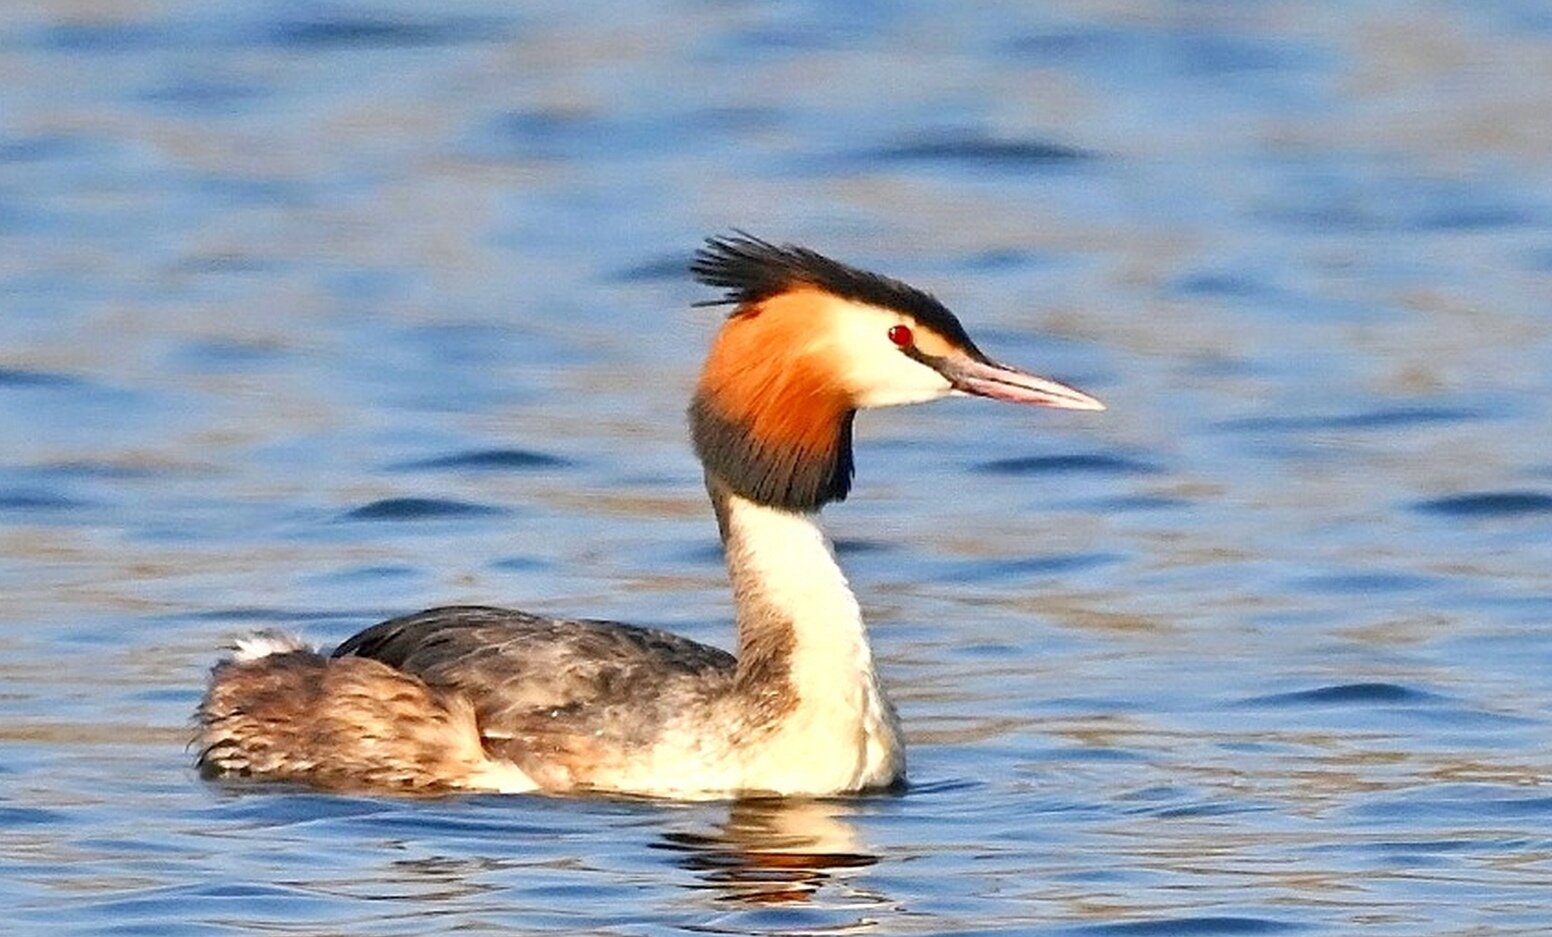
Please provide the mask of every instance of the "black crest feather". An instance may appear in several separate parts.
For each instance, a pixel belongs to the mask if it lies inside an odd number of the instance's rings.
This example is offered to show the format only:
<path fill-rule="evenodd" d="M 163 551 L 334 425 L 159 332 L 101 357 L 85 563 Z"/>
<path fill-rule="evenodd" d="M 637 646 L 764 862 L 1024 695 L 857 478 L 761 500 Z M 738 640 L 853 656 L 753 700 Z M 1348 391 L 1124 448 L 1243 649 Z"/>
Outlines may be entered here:
<path fill-rule="evenodd" d="M 908 314 L 949 341 L 976 355 L 980 354 L 957 318 L 933 295 L 903 282 L 843 264 L 808 248 L 790 244 L 776 245 L 738 230 L 732 235 L 708 238 L 690 265 L 690 271 L 699 282 L 725 291 L 721 298 L 699 302 L 697 306 L 734 305 L 741 309 L 801 286 L 817 287 L 838 297 Z"/>

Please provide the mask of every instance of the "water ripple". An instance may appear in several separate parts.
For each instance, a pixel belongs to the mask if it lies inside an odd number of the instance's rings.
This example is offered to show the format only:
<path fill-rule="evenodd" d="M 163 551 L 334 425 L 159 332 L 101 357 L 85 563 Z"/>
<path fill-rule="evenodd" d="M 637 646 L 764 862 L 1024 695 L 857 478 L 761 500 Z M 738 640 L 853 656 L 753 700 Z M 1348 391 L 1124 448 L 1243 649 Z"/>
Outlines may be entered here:
<path fill-rule="evenodd" d="M 277 24 L 270 29 L 270 38 L 281 46 L 304 49 L 371 48 L 380 49 L 433 47 L 472 43 L 502 41 L 510 36 L 511 28 L 500 20 L 472 18 L 418 19 L 386 18 L 353 15 L 309 18 Z"/>
<path fill-rule="evenodd" d="M 45 387 L 54 388 L 69 388 L 82 386 L 85 382 L 72 375 L 55 372 L 42 371 L 23 368 L 0 367 L 0 388 L 12 387 L 17 388 Z"/>
<path fill-rule="evenodd" d="M 1026 577 L 1075 572 L 1123 562 L 1125 558 L 1122 554 L 1107 552 L 1091 552 L 992 560 L 982 559 L 946 564 L 937 574 L 930 577 L 933 581 L 963 583 L 982 583 Z"/>
<path fill-rule="evenodd" d="M 396 463 L 389 467 L 391 471 L 407 472 L 445 470 L 496 471 L 520 471 L 545 468 L 557 468 L 570 467 L 572 463 L 564 458 L 535 450 L 510 448 L 469 450 L 448 455 Z"/>
<path fill-rule="evenodd" d="M 1382 682 L 1364 682 L 1332 685 L 1313 689 L 1253 697 L 1242 701 L 1242 705 L 1283 707 L 1288 706 L 1323 706 L 1421 704 L 1439 702 L 1445 698 L 1432 693 L 1398 684 Z"/>
<path fill-rule="evenodd" d="M 397 497 L 378 500 L 351 510 L 341 517 L 346 520 L 387 521 L 415 521 L 440 519 L 493 516 L 509 513 L 505 508 L 451 499 L 422 497 Z"/>
<path fill-rule="evenodd" d="M 23 163 L 52 160 L 81 155 L 88 147 L 81 135 L 57 131 L 9 138 L 0 137 L 0 163 Z"/>
<path fill-rule="evenodd" d="M 1494 818 L 1503 829 L 1518 829 L 1517 824 L 1527 821 L 1534 823 L 1552 819 L 1552 797 L 1544 794 L 1527 794 L 1523 791 L 1503 785 L 1478 783 L 1439 785 L 1394 793 L 1383 793 L 1367 798 L 1353 810 L 1357 815 L 1372 819 L 1399 819 L 1404 821 L 1416 817 L 1428 817 L 1433 823 L 1479 822 L 1486 817 Z"/>
<path fill-rule="evenodd" d="M 37 512 L 50 512 L 75 510 L 88 506 L 88 503 L 71 497 L 47 490 L 27 490 L 0 490 L 0 511 Z"/>
<path fill-rule="evenodd" d="M 1350 430 L 1391 429 L 1453 423 L 1481 419 L 1486 415 L 1472 409 L 1429 406 L 1383 408 L 1347 414 L 1291 416 L 1287 415 L 1261 416 L 1221 421 L 1213 425 L 1218 430 L 1261 432 L 1299 432 L 1311 430 Z"/>
<path fill-rule="evenodd" d="M 1294 581 L 1294 585 L 1302 591 L 1306 591 L 1329 594 L 1356 595 L 1412 591 L 1435 585 L 1439 582 L 1433 577 L 1397 572 L 1353 572 L 1301 577 Z"/>
<path fill-rule="evenodd" d="M 1223 916 L 1198 916 L 1118 923 L 1096 924 L 1058 930 L 1054 933 L 1076 937 L 1186 937 L 1190 935 L 1246 935 L 1284 933 L 1305 929 L 1305 925 L 1266 918 Z"/>
<path fill-rule="evenodd" d="M 1552 495 L 1530 491 L 1497 491 L 1448 496 L 1416 502 L 1412 507 L 1421 513 L 1464 518 L 1515 517 L 1547 514 L 1552 512 Z"/>
<path fill-rule="evenodd" d="M 230 606 L 204 609 L 164 616 L 167 620 L 230 623 L 276 622 L 301 623 L 336 620 L 351 621 L 379 620 L 391 616 L 394 612 L 375 609 L 289 609 L 261 606 Z"/>
<path fill-rule="evenodd" d="M 7 828 L 15 828 L 29 826 L 57 826 L 64 822 L 66 815 L 59 811 L 41 808 L 19 807 L 8 807 L 0 807 L 0 826 Z"/>
<path fill-rule="evenodd" d="M 1160 467 L 1149 462 L 1103 453 L 1087 453 L 1044 456 L 1015 457 L 990 460 L 974 465 L 974 471 L 997 475 L 1040 475 L 1063 474 L 1126 475 L 1156 474 L 1161 471 Z"/>
<path fill-rule="evenodd" d="M 861 158 L 869 162 L 934 162 L 967 164 L 976 166 L 1017 169 L 1066 167 L 1096 160 L 1098 155 L 1090 151 L 1052 141 L 1030 138 L 1020 139 L 996 138 L 972 132 L 963 134 L 924 135 L 884 146 L 863 154 Z"/>
<path fill-rule="evenodd" d="M 85 54 L 116 54 L 143 51 L 162 47 L 173 40 L 170 31 L 151 24 L 124 21 L 120 22 L 74 22 L 53 24 L 35 35 L 34 42 L 43 47 L 66 52 Z"/>

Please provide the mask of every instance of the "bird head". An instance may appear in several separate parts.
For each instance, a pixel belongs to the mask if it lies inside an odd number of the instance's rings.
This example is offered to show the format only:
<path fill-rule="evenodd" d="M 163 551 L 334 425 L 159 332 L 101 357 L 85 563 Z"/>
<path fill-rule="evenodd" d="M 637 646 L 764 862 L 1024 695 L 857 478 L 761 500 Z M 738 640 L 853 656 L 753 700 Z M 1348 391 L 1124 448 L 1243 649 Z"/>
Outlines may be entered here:
<path fill-rule="evenodd" d="M 856 410 L 920 402 L 958 394 L 1064 409 L 1103 410 L 1105 405 L 1076 389 L 993 361 L 980 351 L 956 317 L 932 295 L 893 279 L 848 266 L 803 247 L 773 244 L 743 234 L 709 239 L 690 267 L 699 281 L 724 290 L 723 296 L 702 305 L 726 304 L 735 307 L 712 343 L 690 410 L 692 437 L 706 470 L 742 496 L 777 507 L 809 511 L 846 496 L 852 475 L 851 426 Z"/>

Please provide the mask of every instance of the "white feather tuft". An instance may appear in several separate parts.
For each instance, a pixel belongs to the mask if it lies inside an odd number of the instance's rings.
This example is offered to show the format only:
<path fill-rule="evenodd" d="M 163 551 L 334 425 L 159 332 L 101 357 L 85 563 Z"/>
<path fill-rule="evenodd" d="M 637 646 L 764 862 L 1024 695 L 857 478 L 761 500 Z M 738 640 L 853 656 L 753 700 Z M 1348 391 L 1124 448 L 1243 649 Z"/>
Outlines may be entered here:
<path fill-rule="evenodd" d="M 237 639 L 232 646 L 232 660 L 241 663 L 250 662 L 272 655 L 290 653 L 309 650 L 308 646 L 294 635 L 276 631 L 263 631 L 250 634 Z"/>

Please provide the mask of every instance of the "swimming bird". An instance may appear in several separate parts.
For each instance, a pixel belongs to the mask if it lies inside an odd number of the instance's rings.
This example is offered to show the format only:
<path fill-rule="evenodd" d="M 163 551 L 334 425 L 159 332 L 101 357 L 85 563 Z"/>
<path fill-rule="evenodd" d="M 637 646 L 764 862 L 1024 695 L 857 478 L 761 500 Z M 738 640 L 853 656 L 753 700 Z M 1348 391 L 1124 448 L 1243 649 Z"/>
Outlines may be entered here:
<path fill-rule="evenodd" d="M 956 317 L 931 294 L 895 280 L 846 265 L 804 247 L 771 243 L 741 233 L 707 239 L 689 268 L 699 281 L 723 292 L 704 304 L 733 307 L 710 346 L 687 415 L 719 529 L 735 602 L 736 655 L 664 631 L 601 620 L 553 618 L 481 605 L 436 608 L 378 623 L 352 636 L 326 656 L 288 635 L 263 632 L 238 641 L 233 654 L 215 666 L 197 714 L 197 763 L 203 775 L 285 780 L 327 788 L 431 793 L 465 791 L 632 794 L 684 799 L 761 795 L 829 795 L 903 785 L 906 763 L 899 720 L 880 683 L 860 608 L 816 519 L 822 506 L 846 498 L 853 479 L 852 427 L 856 411 L 962 395 L 1073 410 L 1103 410 L 1101 402 L 1071 387 L 997 363 L 980 351 Z"/>

